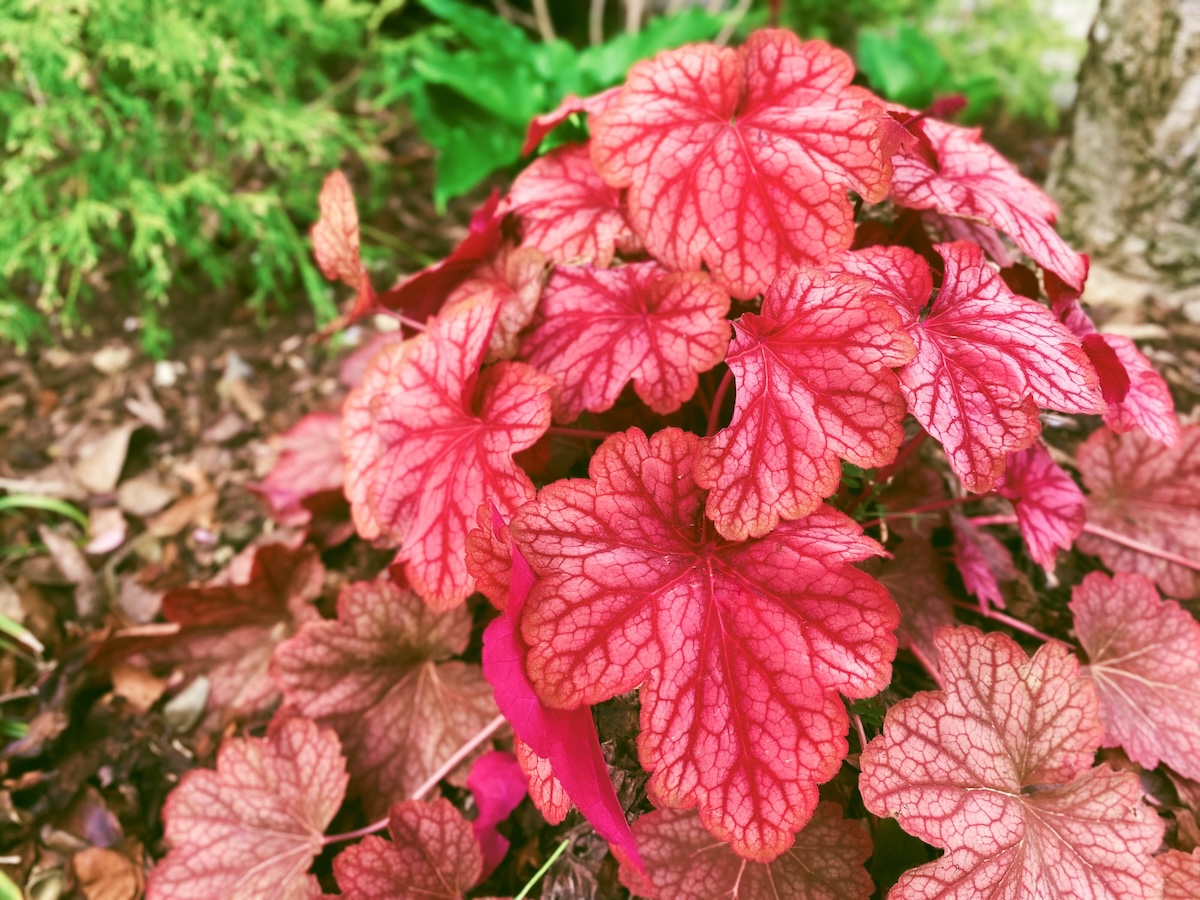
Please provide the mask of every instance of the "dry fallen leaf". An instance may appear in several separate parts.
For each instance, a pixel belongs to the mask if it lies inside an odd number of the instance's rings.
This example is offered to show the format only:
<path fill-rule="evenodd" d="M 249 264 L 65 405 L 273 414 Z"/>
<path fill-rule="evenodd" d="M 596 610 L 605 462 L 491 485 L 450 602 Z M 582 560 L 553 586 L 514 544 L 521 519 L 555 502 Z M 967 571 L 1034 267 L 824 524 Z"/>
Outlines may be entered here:
<path fill-rule="evenodd" d="M 74 467 L 74 475 L 92 494 L 104 494 L 112 492 L 116 487 L 125 461 L 131 436 L 138 426 L 132 423 L 126 423 L 110 431 L 91 444 L 81 455 Z"/>
<path fill-rule="evenodd" d="M 164 485 L 154 475 L 141 475 L 122 482 L 117 490 L 117 500 L 120 507 L 128 513 L 139 518 L 146 518 L 159 512 L 178 497 L 178 492 Z"/>
<path fill-rule="evenodd" d="M 98 596 L 96 579 L 91 567 L 83 553 L 72 540 L 61 535 L 44 525 L 39 525 L 38 531 L 56 566 L 64 578 L 75 587 L 75 603 L 77 615 L 82 619 L 90 618 L 96 611 L 96 604 Z"/>
<path fill-rule="evenodd" d="M 155 704 L 165 691 L 166 681 L 156 677 L 147 671 L 123 663 L 113 666 L 111 673 L 114 693 L 126 700 L 137 713 L 142 714 L 146 712 Z"/>
<path fill-rule="evenodd" d="M 144 881 L 142 871 L 140 846 L 136 851 L 137 861 L 115 850 L 96 847 L 92 847 L 75 854 L 71 861 L 80 889 L 87 900 L 135 900 L 142 895 Z"/>

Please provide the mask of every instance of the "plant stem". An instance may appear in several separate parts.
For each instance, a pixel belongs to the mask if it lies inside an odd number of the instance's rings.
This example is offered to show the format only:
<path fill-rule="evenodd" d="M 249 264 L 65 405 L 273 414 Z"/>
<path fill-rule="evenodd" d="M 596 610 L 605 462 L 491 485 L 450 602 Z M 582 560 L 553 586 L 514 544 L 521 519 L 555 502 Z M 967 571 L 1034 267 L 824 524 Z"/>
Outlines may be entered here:
<path fill-rule="evenodd" d="M 1114 542 L 1126 547 L 1164 560 L 1200 572 L 1200 562 L 1151 545 L 1106 528 L 1089 523 L 1084 526 L 1083 531 L 1100 538 Z"/>
<path fill-rule="evenodd" d="M 498 715 L 451 755 L 441 767 L 412 792 L 410 800 L 419 800 L 432 789 L 480 745 L 489 739 L 507 721 L 503 715 Z M 389 825 L 390 817 L 384 818 L 354 831 L 324 837 L 321 842 L 326 845 L 363 837 L 383 830 Z"/>
<path fill-rule="evenodd" d="M 538 30 L 543 42 L 548 43 L 555 41 L 557 37 L 549 10 L 547 0 L 532 0 L 532 2 Z"/>
<path fill-rule="evenodd" d="M 1027 635 L 1043 641 L 1061 640 L 1052 637 L 1021 621 L 982 604 L 972 604 L 955 600 L 954 605 L 960 608 L 971 610 L 995 621 L 999 622 Z M 1064 640 L 1063 643 L 1071 643 Z"/>
<path fill-rule="evenodd" d="M 550 857 L 513 899 L 514 900 L 524 900 L 550 868 L 566 850 L 570 844 L 570 838 L 564 838 Z"/>
<path fill-rule="evenodd" d="M 728 367 L 714 395 L 708 418 L 706 436 L 710 437 L 716 434 L 724 398 L 733 380 L 733 373 Z"/>
<path fill-rule="evenodd" d="M 589 12 L 589 45 L 596 46 L 603 43 L 604 37 L 604 31 L 603 27 L 605 6 L 605 0 L 591 0 Z"/>
<path fill-rule="evenodd" d="M 33 509 L 57 513 L 72 520 L 86 530 L 89 526 L 88 517 L 76 507 L 60 499 L 41 495 L 29 494 L 15 494 L 0 498 L 0 511 L 15 509 Z"/>
<path fill-rule="evenodd" d="M 896 519 L 953 507 L 994 496 L 990 493 L 986 493 L 955 498 L 949 498 L 924 504 L 905 510 L 887 513 L 885 516 L 867 521 L 861 524 L 864 529 L 880 524 L 885 519 Z"/>
<path fill-rule="evenodd" d="M 611 436 L 611 433 L 597 430 L 581 429 L 566 427 L 552 426 L 547 429 L 547 434 L 561 437 L 585 439 L 588 440 L 603 440 Z"/>

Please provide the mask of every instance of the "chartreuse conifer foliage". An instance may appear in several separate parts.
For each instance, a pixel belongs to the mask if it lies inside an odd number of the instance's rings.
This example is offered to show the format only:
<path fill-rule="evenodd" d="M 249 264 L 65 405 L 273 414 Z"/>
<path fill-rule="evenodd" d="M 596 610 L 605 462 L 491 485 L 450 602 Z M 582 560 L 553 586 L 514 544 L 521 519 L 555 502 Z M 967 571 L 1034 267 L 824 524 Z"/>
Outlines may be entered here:
<path fill-rule="evenodd" d="M 450 802 L 424 796 L 507 719 L 517 760 L 476 771 L 471 789 L 517 802 L 510 784 L 482 785 L 520 764 L 535 804 L 557 823 L 574 803 L 615 849 L 623 883 L 638 897 L 869 898 L 870 816 L 888 817 L 945 855 L 900 877 L 889 898 L 1156 900 L 1195 883 L 1195 858 L 1162 848 L 1165 822 L 1144 800 L 1134 771 L 1095 764 L 1099 746 L 1122 746 L 1133 763 L 1200 779 L 1199 626 L 1184 602 L 1200 595 L 1200 425 L 1179 428 L 1165 383 L 1131 342 L 1098 334 L 1079 301 L 1088 263 L 1054 232 L 1055 204 L 969 129 L 886 104 L 856 85 L 850 58 L 823 43 L 768 29 L 736 48 L 694 44 L 635 65 L 622 88 L 566 104 L 531 127 L 530 149 L 567 115 L 585 115 L 591 140 L 549 150 L 477 213 L 461 246 L 446 260 L 378 292 L 361 264 L 354 200 L 344 177 L 329 177 L 312 237 L 321 269 L 353 290 L 353 314 L 396 314 L 405 330 L 373 356 L 340 417 L 344 489 L 359 536 L 397 554 L 377 583 L 346 586 L 333 621 L 306 621 L 275 650 L 271 671 L 287 703 L 268 737 L 230 739 L 214 772 L 188 775 L 167 806 L 169 854 L 150 883 L 153 896 L 241 896 L 269 875 L 284 896 L 311 896 L 307 867 L 345 790 L 361 796 L 391 834 L 351 845 L 333 863 L 333 876 L 346 896 L 464 896 L 504 852 L 493 803 L 475 831 Z M 1089 574 L 1071 602 L 1078 652 L 999 609 L 1025 558 L 1050 572 L 1076 541 L 1119 575 Z M 587 708 L 634 690 L 641 701 L 637 745 L 649 806 L 621 810 Z M 1041 440 L 1044 411 L 1105 419 L 1075 460 Z M 272 485 L 289 515 L 331 484 L 328 465 L 316 465 L 310 492 L 298 447 Z M 467 645 L 476 590 L 502 611 L 484 632 L 482 666 L 452 659 Z M 910 651 L 940 690 L 918 691 L 892 679 L 898 646 Z M 854 751 L 861 778 L 840 807 L 819 794 Z M 948 573 L 953 559 L 992 633 L 955 625 L 966 595 Z M 889 689 L 887 715 L 852 726 L 846 703 Z M 305 754 L 330 762 L 320 777 L 294 762 Z"/>

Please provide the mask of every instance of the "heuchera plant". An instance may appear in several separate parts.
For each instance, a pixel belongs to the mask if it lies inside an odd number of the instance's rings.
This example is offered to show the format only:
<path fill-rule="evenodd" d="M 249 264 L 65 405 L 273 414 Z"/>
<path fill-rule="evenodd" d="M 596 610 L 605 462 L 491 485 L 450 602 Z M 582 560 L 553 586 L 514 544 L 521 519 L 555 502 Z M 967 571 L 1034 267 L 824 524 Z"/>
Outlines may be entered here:
<path fill-rule="evenodd" d="M 1180 428 L 1166 384 L 1130 340 L 1098 333 L 1079 301 L 1088 263 L 1054 232 L 1055 204 L 969 129 L 885 103 L 860 86 L 846 54 L 782 31 L 759 31 L 738 49 L 693 45 L 636 65 L 622 88 L 569 103 L 531 126 L 530 148 L 569 114 L 586 116 L 591 142 L 549 150 L 477 213 L 461 246 L 445 261 L 378 292 L 360 258 L 357 216 L 348 180 L 330 175 L 312 237 L 321 269 L 355 291 L 352 315 L 390 314 L 403 330 L 348 367 L 339 456 L 328 417 L 310 420 L 289 433 L 280 467 L 260 488 L 282 520 L 334 541 L 319 497 L 343 487 L 359 537 L 396 551 L 391 571 L 342 591 L 335 620 L 314 621 L 309 593 L 283 592 L 257 620 L 278 626 L 269 674 L 285 703 L 266 737 L 227 740 L 215 770 L 187 774 L 165 809 L 170 853 L 149 882 L 153 897 L 311 897 L 320 892 L 307 867 L 325 845 L 373 833 L 335 858 L 332 873 L 345 896 L 459 898 L 482 881 L 508 848 L 496 828 L 525 794 L 554 823 L 575 804 L 614 849 L 624 885 L 643 898 L 868 898 L 874 817 L 886 817 L 945 855 L 901 875 L 888 897 L 1125 900 L 1196 896 L 1198 858 L 1163 844 L 1166 822 L 1144 799 L 1137 771 L 1163 764 L 1179 779 L 1200 779 L 1200 627 L 1185 602 L 1200 598 L 1200 424 Z M 640 707 L 638 750 L 649 806 L 621 808 L 606 767 L 589 706 L 637 690 Z M 1087 574 L 1055 626 L 1005 606 L 1009 582 L 1029 577 L 1013 557 L 1018 541 L 1051 581 L 1059 552 L 1076 547 L 1118 574 Z M 216 586 L 177 599 L 168 611 L 192 643 L 221 628 L 248 588 Z M 1104 419 L 1074 455 L 1041 441 L 1045 410 Z M 483 635 L 482 666 L 460 660 L 473 624 L 465 600 L 478 590 L 498 609 Z M 446 799 L 425 800 L 442 778 L 468 773 L 479 816 L 471 823 Z M 347 790 L 379 821 L 354 833 L 323 836 Z M 475 757 L 509 724 L 515 757 Z M 893 685 L 898 647 L 926 671 Z M 280 549 L 263 548 L 248 581 L 263 580 Z M 888 691 L 875 719 L 846 705 Z M 956 624 L 962 606 L 991 632 Z M 1100 746 L 1125 751 L 1096 764 Z"/>

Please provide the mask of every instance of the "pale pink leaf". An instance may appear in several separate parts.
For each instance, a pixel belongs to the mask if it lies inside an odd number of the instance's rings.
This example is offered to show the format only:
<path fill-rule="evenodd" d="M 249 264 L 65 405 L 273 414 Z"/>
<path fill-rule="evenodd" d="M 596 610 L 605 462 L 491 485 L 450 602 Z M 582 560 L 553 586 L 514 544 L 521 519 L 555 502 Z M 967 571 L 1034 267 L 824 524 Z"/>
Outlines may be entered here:
<path fill-rule="evenodd" d="M 700 373 L 722 361 L 728 344 L 729 325 L 725 318 L 730 296 L 702 273 L 671 273 L 653 261 L 605 269 L 589 267 L 558 267 L 547 285 L 536 324 L 520 350 L 523 358 L 554 379 L 554 416 L 558 421 L 571 422 L 584 410 L 599 412 L 610 409 L 627 383 L 632 381 L 636 394 L 657 413 L 668 414 L 694 395 Z"/>
<path fill-rule="evenodd" d="M 640 817 L 633 825 L 646 865 L 646 875 L 636 871 L 622 861 L 620 880 L 635 896 L 669 900 L 712 900 L 717 897 L 732 900 L 868 900 L 874 887 L 864 865 L 873 850 L 863 822 L 843 818 L 841 809 L 834 803 L 821 803 L 790 849 L 770 863 L 747 862 L 723 845 L 715 845 L 694 811 L 656 810 Z"/>
<path fill-rule="evenodd" d="M 550 761 L 537 755 L 519 736 L 514 735 L 514 752 L 519 763 L 526 776 L 529 795 L 534 804 L 549 824 L 556 825 L 564 820 L 572 805 L 571 799 L 554 773 Z"/>
<path fill-rule="evenodd" d="M 571 116 L 582 113 L 587 115 L 590 123 L 592 116 L 598 115 L 614 102 L 620 93 L 620 87 L 614 87 L 584 98 L 574 94 L 568 94 L 555 109 L 534 117 L 528 126 L 526 138 L 521 151 L 522 155 L 528 155 L 541 144 L 546 135 Z"/>
<path fill-rule="evenodd" d="M 873 296 L 872 281 L 851 275 L 829 276 L 815 269 L 791 269 L 772 282 L 759 314 L 747 313 L 738 320 L 726 360 L 737 382 L 736 403 L 731 424 L 703 442 L 695 473 L 698 485 L 709 489 L 706 512 L 722 535 L 732 540 L 763 536 L 780 523 L 808 515 L 836 490 L 841 480 L 841 459 L 867 469 L 892 461 L 905 435 L 901 423 L 906 408 L 891 368 L 910 361 L 915 350 L 894 307 Z"/>
<path fill-rule="evenodd" d="M 480 294 L 499 308 L 485 361 L 490 362 L 515 356 L 520 345 L 519 335 L 532 319 L 540 298 L 548 259 L 539 249 L 532 247 L 517 248 L 505 244 L 494 257 L 480 264 L 469 277 L 450 292 L 443 305 L 443 312 L 456 306 L 480 302 Z"/>
<path fill-rule="evenodd" d="M 431 322 L 426 333 L 382 351 L 373 360 L 361 385 L 346 399 L 342 439 L 347 450 L 346 491 L 359 534 L 367 540 L 384 539 L 400 544 L 397 561 L 403 563 L 405 578 L 431 607 L 446 609 L 462 603 L 475 587 L 465 564 L 465 539 L 480 504 L 490 498 L 507 514 L 534 494 L 529 477 L 513 462 L 513 454 L 533 445 L 550 424 L 551 379 L 520 363 L 499 363 L 476 375 L 490 338 L 497 311 L 495 303 L 483 297 L 448 310 Z"/>
<path fill-rule="evenodd" d="M 600 172 L 614 187 L 628 187 L 629 217 L 651 254 L 671 269 L 699 270 L 703 264 L 736 298 L 749 298 L 763 291 L 777 274 L 796 264 L 821 262 L 852 244 L 854 227 L 848 188 L 874 203 L 886 196 L 889 166 L 882 154 L 878 117 L 883 111 L 868 92 L 850 85 L 855 69 L 849 56 L 818 40 L 805 43 L 788 31 L 757 31 L 737 50 L 697 44 L 664 53 L 634 66 L 616 102 L 592 121 L 592 154 Z"/>
<path fill-rule="evenodd" d="M 1071 606 L 1077 636 L 1088 657 L 1087 671 L 1095 682 L 1105 729 L 1105 746 L 1121 746 L 1133 761 L 1151 770 L 1162 761 L 1186 778 L 1200 779 L 1200 624 L 1175 601 L 1162 601 L 1152 582 L 1137 574 L 1118 574 L 1113 578 L 1093 572 L 1074 588 Z"/>
<path fill-rule="evenodd" d="M 1068 550 L 1082 531 L 1086 518 L 1086 502 L 1080 489 L 1070 475 L 1056 464 L 1044 444 L 1036 443 L 1028 449 L 1009 456 L 1005 474 L 996 486 L 997 492 L 1013 504 L 1021 533 L 1032 559 L 1048 571 L 1053 571 L 1058 549 Z"/>
<path fill-rule="evenodd" d="M 266 498 L 275 520 L 284 525 L 306 525 L 312 518 L 312 511 L 303 505 L 304 501 L 315 496 L 334 492 L 340 497 L 342 492 L 344 461 L 340 443 L 341 415 L 334 413 L 310 413 L 302 418 L 289 430 L 275 439 L 279 450 L 278 461 L 264 480 L 252 489 Z"/>
<path fill-rule="evenodd" d="M 153 869 L 146 889 L 149 900 L 259 900 L 268 896 L 280 900 L 307 900 L 315 895 L 313 882 L 304 874 L 323 847 L 323 833 L 341 805 L 347 778 L 336 735 L 303 718 L 290 718 L 273 724 L 266 738 L 226 739 L 218 752 L 216 770 L 197 769 L 187 773 L 169 797 L 163 811 L 165 838 L 172 849 Z"/>
<path fill-rule="evenodd" d="M 1078 465 L 1088 492 L 1088 525 L 1108 529 L 1137 542 L 1200 562 L 1200 423 L 1184 427 L 1178 445 L 1166 447 L 1141 430 L 1122 435 L 1103 429 L 1092 434 L 1078 452 Z M 1200 572 L 1085 531 L 1076 543 L 1080 551 L 1100 556 L 1106 566 L 1114 571 L 1133 572 L 1153 579 L 1166 595 L 1185 600 L 1200 596 Z"/>
<path fill-rule="evenodd" d="M 922 692 L 889 708 L 883 730 L 862 753 L 860 787 L 866 808 L 875 815 L 896 817 L 903 830 L 947 852 L 940 858 L 903 874 L 888 896 L 892 900 L 1157 900 L 1162 894 L 1162 877 L 1151 855 L 1159 848 L 1164 829 L 1162 820 L 1143 803 L 1137 775 L 1091 765 L 1102 734 L 1095 690 L 1070 651 L 1061 643 L 1044 644 L 1031 659 L 1008 636 L 962 627 L 938 634 L 946 691 Z"/>
<path fill-rule="evenodd" d="M 1196 900 L 1200 895 L 1200 849 L 1193 850 L 1191 855 L 1172 849 L 1156 858 L 1164 876 L 1164 900 Z"/>
<path fill-rule="evenodd" d="M 609 437 L 590 460 L 590 478 L 555 482 L 519 510 L 510 525 L 513 539 L 538 577 L 522 620 L 528 674 L 544 702 L 571 709 L 641 687 L 640 757 L 651 775 L 647 790 L 655 804 L 676 808 L 698 807 L 704 827 L 748 858 L 767 862 L 785 851 L 817 805 L 817 785 L 833 776 L 847 752 L 848 719 L 838 693 L 851 697 L 871 696 L 889 682 L 898 613 L 881 585 L 851 565 L 881 551 L 848 517 L 824 506 L 802 521 L 784 523 L 760 540 L 731 544 L 717 538 L 703 519 L 704 493 L 692 478 L 698 438 L 669 428 L 648 439 L 638 428 Z"/>
<path fill-rule="evenodd" d="M 1169 447 L 1177 444 L 1181 434 L 1180 424 L 1175 412 L 1174 401 L 1166 382 L 1132 340 L 1125 336 L 1107 334 L 1099 336 L 1113 352 L 1127 374 L 1129 387 L 1123 399 L 1110 403 L 1103 420 L 1114 431 L 1124 433 L 1140 428 L 1157 441 Z"/>
<path fill-rule="evenodd" d="M 355 201 L 349 181 L 341 171 L 334 170 L 325 178 L 319 197 L 320 217 L 310 231 L 316 261 L 323 275 L 331 281 L 341 281 L 358 292 L 355 302 L 355 308 L 373 305 L 375 295 L 367 272 L 360 258 L 359 220 Z"/>
<path fill-rule="evenodd" d="M 385 814 L 391 804 L 405 799 L 463 745 L 499 713 L 478 665 L 450 659 L 467 649 L 472 619 L 464 607 L 437 614 L 410 592 L 399 589 L 385 575 L 373 582 L 350 583 L 338 595 L 338 620 L 306 623 L 296 635 L 276 648 L 271 669 L 288 705 L 339 733 L 356 791 L 372 818 Z"/>

